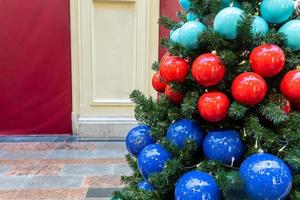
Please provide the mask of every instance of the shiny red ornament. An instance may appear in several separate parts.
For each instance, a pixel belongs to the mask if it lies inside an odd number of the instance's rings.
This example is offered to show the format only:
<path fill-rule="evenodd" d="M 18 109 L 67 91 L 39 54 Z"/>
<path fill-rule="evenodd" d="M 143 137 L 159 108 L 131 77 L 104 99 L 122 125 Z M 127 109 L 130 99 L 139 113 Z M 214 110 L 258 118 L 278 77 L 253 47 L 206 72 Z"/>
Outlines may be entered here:
<path fill-rule="evenodd" d="M 224 93 L 220 92 L 209 92 L 204 94 L 199 98 L 198 105 L 198 110 L 201 116 L 206 120 L 210 122 L 217 122 L 223 120 L 227 115 L 230 105 L 230 101 L 229 99 Z"/>
<path fill-rule="evenodd" d="M 290 113 L 291 109 L 291 103 L 287 100 L 286 100 L 284 105 L 283 105 L 281 109 L 287 114 Z"/>
<path fill-rule="evenodd" d="M 164 92 L 167 85 L 166 83 L 162 81 L 161 77 L 159 72 L 156 72 L 153 76 L 152 80 L 152 84 L 153 88 L 158 92 L 162 92 L 160 93 Z"/>
<path fill-rule="evenodd" d="M 165 94 L 170 100 L 171 101 L 176 104 L 180 104 L 183 100 L 184 96 L 182 92 L 180 91 L 176 91 L 172 88 L 170 87 L 172 86 L 167 85 L 165 89 Z"/>
<path fill-rule="evenodd" d="M 166 59 L 170 57 L 172 57 L 172 55 L 168 52 L 167 52 L 162 56 L 161 61 L 161 62 Z"/>
<path fill-rule="evenodd" d="M 253 71 L 258 74 L 264 77 L 272 77 L 278 74 L 283 68 L 285 64 L 285 59 L 286 61 L 285 55 L 281 48 L 273 44 L 264 44 L 254 48 L 250 55 L 250 66 Z"/>
<path fill-rule="evenodd" d="M 219 83 L 223 78 L 225 74 L 225 67 L 221 60 L 217 55 L 210 53 L 205 53 L 207 54 L 200 55 L 194 62 L 192 66 L 192 74 L 193 78 L 197 81 L 198 84 L 206 87 L 213 86 Z"/>
<path fill-rule="evenodd" d="M 255 73 L 251 72 L 246 72 L 241 74 L 235 78 L 232 84 L 231 90 L 233 98 L 238 102 L 242 104 L 250 105 L 254 105 L 259 103 L 265 98 L 267 91 L 267 85 L 264 79 L 259 75 Z"/>
<path fill-rule="evenodd" d="M 294 103 L 300 103 L 300 70 L 291 70 L 293 71 L 289 71 L 284 77 L 281 82 L 280 89 L 283 95 L 290 101 Z"/>
<path fill-rule="evenodd" d="M 160 74 L 163 80 L 167 83 L 173 82 L 178 83 L 182 83 L 185 81 L 188 71 L 188 63 L 183 59 L 179 57 L 171 56 L 170 56 L 161 60 L 160 65 Z"/>

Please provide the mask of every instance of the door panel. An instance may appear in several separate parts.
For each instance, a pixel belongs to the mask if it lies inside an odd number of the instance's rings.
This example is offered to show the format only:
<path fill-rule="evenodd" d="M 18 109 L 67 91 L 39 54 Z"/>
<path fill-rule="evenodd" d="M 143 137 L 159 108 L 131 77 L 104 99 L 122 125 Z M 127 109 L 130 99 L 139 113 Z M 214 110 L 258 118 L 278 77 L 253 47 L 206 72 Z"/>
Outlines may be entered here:
<path fill-rule="evenodd" d="M 70 49 L 69 0 L 4 0 L 0 0 L 0 24 L 1 28 L 0 35 L 0 90 L 1 94 L 0 103 L 0 134 L 10 135 L 19 134 L 52 134 L 71 133 L 71 80 Z"/>

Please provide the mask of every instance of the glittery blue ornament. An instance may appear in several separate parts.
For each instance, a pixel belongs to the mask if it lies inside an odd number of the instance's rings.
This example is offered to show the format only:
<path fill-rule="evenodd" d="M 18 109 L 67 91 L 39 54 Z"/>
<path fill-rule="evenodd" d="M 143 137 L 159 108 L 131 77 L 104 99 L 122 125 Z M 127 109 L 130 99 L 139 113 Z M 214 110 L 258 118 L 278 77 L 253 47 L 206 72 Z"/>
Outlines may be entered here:
<path fill-rule="evenodd" d="M 235 7 L 240 8 L 241 6 L 240 2 L 236 0 L 221 0 L 221 6 L 222 8 L 231 7 Z"/>
<path fill-rule="evenodd" d="M 185 47 L 188 48 L 193 49 L 197 49 L 198 47 L 198 37 L 201 33 L 205 31 L 206 28 L 205 25 L 198 21 L 188 21 L 190 22 L 186 22 L 181 28 L 179 34 L 179 43 Z"/>
<path fill-rule="evenodd" d="M 194 142 L 198 149 L 201 147 L 202 141 L 205 133 L 203 129 L 200 128 L 198 123 L 196 121 L 192 120 L 184 119 L 180 119 L 171 124 L 168 129 L 167 134 L 167 139 L 173 144 L 182 149 L 184 146 L 185 142 L 189 140 Z"/>
<path fill-rule="evenodd" d="M 189 0 L 179 0 L 179 3 L 181 7 L 185 10 L 189 10 L 191 5 L 191 1 Z"/>
<path fill-rule="evenodd" d="M 179 41 L 179 36 L 180 28 L 179 28 L 175 29 L 175 30 L 170 32 L 170 39 L 173 43 L 174 42 L 178 43 Z"/>
<path fill-rule="evenodd" d="M 186 17 L 187 21 L 194 21 L 200 18 L 199 17 L 197 14 L 196 14 L 192 12 L 188 12 L 190 13 L 187 13 Z"/>
<path fill-rule="evenodd" d="M 151 192 L 155 190 L 153 186 L 153 184 L 152 186 L 149 182 L 145 181 L 141 181 L 138 183 L 138 187 L 139 189 Z"/>
<path fill-rule="evenodd" d="M 158 144 L 151 144 L 147 146 L 139 153 L 138 160 L 137 159 L 138 168 L 143 177 L 146 179 L 151 175 L 154 173 L 158 173 L 162 171 L 166 162 L 172 158 L 171 154 Z"/>
<path fill-rule="evenodd" d="M 131 155 L 137 157 L 141 150 L 145 147 L 155 142 L 156 141 L 152 138 L 151 133 L 150 127 L 145 125 L 139 125 L 130 130 L 127 135 L 126 140 L 126 145 L 127 149 Z"/>
<path fill-rule="evenodd" d="M 286 45 L 293 50 L 296 51 L 300 50 L 300 20 L 291 20 L 284 24 L 279 30 L 279 32 L 283 33 L 286 35 L 287 43 Z"/>
<path fill-rule="evenodd" d="M 216 160 L 228 165 L 234 164 L 235 163 L 240 162 L 244 154 L 244 145 L 242 141 L 239 133 L 233 130 L 216 130 L 214 131 L 210 131 L 204 139 L 203 144 L 203 152 L 206 158 L 210 160 Z"/>
<path fill-rule="evenodd" d="M 236 39 L 237 35 L 237 28 L 238 22 L 242 19 L 243 13 L 244 12 L 240 9 L 235 7 L 229 7 L 222 9 L 216 16 L 214 22 L 214 30 L 222 35 L 227 39 L 232 39 L 230 40 Z"/>
<path fill-rule="evenodd" d="M 282 160 L 275 156 L 267 153 L 257 153 L 247 158 L 242 164 L 240 168 L 240 174 L 242 179 L 244 183 L 244 189 L 248 197 L 252 200 L 279 200 L 283 199 L 287 196 L 291 189 L 292 185 L 292 175 L 289 167 Z"/>
<path fill-rule="evenodd" d="M 252 27 L 251 31 L 254 37 L 257 37 L 258 35 L 262 36 L 266 36 L 266 34 L 267 34 L 269 30 L 269 26 L 267 22 L 262 18 L 258 16 L 255 16 L 254 21 L 253 19 Z"/>
<path fill-rule="evenodd" d="M 192 171 L 183 175 L 177 182 L 175 188 L 175 200 L 217 200 L 221 199 L 221 196 L 219 188 L 216 182 L 213 177 L 206 173 L 198 171 Z"/>
<path fill-rule="evenodd" d="M 279 24 L 289 19 L 292 15 L 294 11 L 294 1 L 292 0 L 263 0 L 261 3 L 260 9 L 261 15 L 266 21 L 270 23 Z"/>

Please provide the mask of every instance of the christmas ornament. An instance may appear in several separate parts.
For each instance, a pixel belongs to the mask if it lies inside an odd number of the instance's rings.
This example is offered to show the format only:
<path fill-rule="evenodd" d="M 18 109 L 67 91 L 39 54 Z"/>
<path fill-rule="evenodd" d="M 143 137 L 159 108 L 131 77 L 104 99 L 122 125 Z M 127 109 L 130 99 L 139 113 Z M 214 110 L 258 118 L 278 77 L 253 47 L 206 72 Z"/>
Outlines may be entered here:
<path fill-rule="evenodd" d="M 242 104 L 250 105 L 254 105 L 259 103 L 265 98 L 267 91 L 267 85 L 264 79 L 259 75 L 255 73 L 251 72 L 245 72 L 236 77 L 233 82 L 232 85 L 231 89 L 232 95 L 236 101 Z"/>
<path fill-rule="evenodd" d="M 185 10 L 189 10 L 191 5 L 191 4 L 190 0 L 179 0 L 179 3 L 181 7 Z"/>
<path fill-rule="evenodd" d="M 155 141 L 152 137 L 150 127 L 145 125 L 139 125 L 130 130 L 127 135 L 126 140 L 126 147 L 130 154 L 137 157 L 142 149 L 150 144 L 154 143 Z"/>
<path fill-rule="evenodd" d="M 200 18 L 199 17 L 197 14 L 196 14 L 192 12 L 188 12 L 190 13 L 187 13 L 186 17 L 187 21 L 194 21 Z"/>
<path fill-rule="evenodd" d="M 286 37 L 286 45 L 291 49 L 294 51 L 296 51 L 300 50 L 300 20 L 291 20 L 284 24 L 279 30 L 279 32 L 284 33 Z"/>
<path fill-rule="evenodd" d="M 165 89 L 165 94 L 170 100 L 171 101 L 176 104 L 180 104 L 183 100 L 184 96 L 182 92 L 180 91 L 176 91 L 172 88 L 170 87 L 172 86 L 167 85 Z"/>
<path fill-rule="evenodd" d="M 162 62 L 166 59 L 170 59 L 168 58 L 173 57 L 169 52 L 166 52 L 162 57 L 160 62 Z"/>
<path fill-rule="evenodd" d="M 253 71 L 258 74 L 264 77 L 272 77 L 278 74 L 283 68 L 285 64 L 285 57 L 284 53 L 281 49 L 281 48 L 273 44 L 263 44 L 253 49 L 253 50 L 250 55 L 250 66 Z"/>
<path fill-rule="evenodd" d="M 197 82 L 199 84 L 206 87 L 212 86 L 218 84 L 223 78 L 225 74 L 225 67 L 221 60 L 218 56 L 211 53 L 205 53 L 207 54 L 200 55 L 194 62 L 192 66 L 192 75 L 193 77 Z"/>
<path fill-rule="evenodd" d="M 206 28 L 205 25 L 198 21 L 188 21 L 190 22 L 186 22 L 181 28 L 179 34 L 179 41 L 181 45 L 187 48 L 193 49 L 197 49 L 198 47 L 198 38 L 201 33 L 205 31 Z"/>
<path fill-rule="evenodd" d="M 214 178 L 208 174 L 200 171 L 190 171 L 182 176 L 177 182 L 175 188 L 175 200 L 219 200 L 221 199 L 221 195 L 220 190 Z"/>
<path fill-rule="evenodd" d="M 152 81 L 152 85 L 154 89 L 158 92 L 162 92 L 160 93 L 164 92 L 165 89 L 167 84 L 163 82 L 160 76 L 160 74 L 161 73 L 157 72 L 153 75 Z"/>
<path fill-rule="evenodd" d="M 221 0 L 221 6 L 222 8 L 231 7 L 235 7 L 240 8 L 241 7 L 241 3 L 240 5 L 239 1 L 235 0 Z"/>
<path fill-rule="evenodd" d="M 210 131 L 204 139 L 203 144 L 203 152 L 206 158 L 210 160 L 216 160 L 228 165 L 232 165 L 235 163 L 239 163 L 241 160 L 244 154 L 244 146 L 239 133 L 233 130 L 213 130 L 215 131 Z"/>
<path fill-rule="evenodd" d="M 179 43 L 179 36 L 180 28 L 178 28 L 173 31 L 171 31 L 170 35 L 170 39 L 172 42 Z"/>
<path fill-rule="evenodd" d="M 242 19 L 243 13 L 244 12 L 240 9 L 235 7 L 229 7 L 222 9 L 216 16 L 214 22 L 214 30 L 222 35 L 227 39 L 228 39 L 232 40 L 237 38 L 237 26 L 238 22 Z"/>
<path fill-rule="evenodd" d="M 201 116 L 206 120 L 212 122 L 216 122 L 220 121 L 226 117 L 227 115 L 228 110 L 230 106 L 230 101 L 226 95 L 220 92 L 209 92 L 204 94 L 199 98 L 198 105 L 198 110 Z"/>
<path fill-rule="evenodd" d="M 261 15 L 267 22 L 275 24 L 279 24 L 287 20 L 292 16 L 294 9 L 294 1 L 292 0 L 264 0 L 261 2 L 260 9 Z"/>
<path fill-rule="evenodd" d="M 283 199 L 287 196 L 291 189 L 292 185 L 292 176 L 291 172 L 289 168 L 282 160 L 275 156 L 270 154 L 264 153 L 259 153 L 251 156 L 246 159 L 242 164 L 240 168 L 240 174 L 242 179 L 244 183 L 244 189 L 248 197 L 252 200 L 275 200 Z"/>
<path fill-rule="evenodd" d="M 184 147 L 185 143 L 185 142 L 189 140 L 194 142 L 198 149 L 199 148 L 200 148 L 202 141 L 203 138 L 205 133 L 203 129 L 200 128 L 198 123 L 195 121 L 187 119 L 180 119 L 171 124 L 168 129 L 167 134 L 167 139 L 173 144 L 182 149 Z"/>
<path fill-rule="evenodd" d="M 261 36 L 266 36 L 266 35 L 269 31 L 269 26 L 268 24 L 263 18 L 259 16 L 255 16 L 252 24 L 252 28 L 251 31 L 254 37 Z"/>
<path fill-rule="evenodd" d="M 138 184 L 138 188 L 141 190 L 143 190 L 151 192 L 155 190 L 153 186 L 153 184 L 152 186 L 149 182 L 145 181 L 140 181 Z"/>
<path fill-rule="evenodd" d="M 138 168 L 143 177 L 146 179 L 151 175 L 154 173 L 160 173 L 163 169 L 165 165 L 166 162 L 172 158 L 171 154 L 158 144 L 151 144 L 147 146 L 139 153 L 138 160 L 137 159 Z"/>
<path fill-rule="evenodd" d="M 300 70 L 291 70 L 293 71 L 289 71 L 284 77 L 281 82 L 280 89 L 283 95 L 290 101 L 296 103 L 300 103 Z"/>
<path fill-rule="evenodd" d="M 286 100 L 284 105 L 283 105 L 282 109 L 286 114 L 290 113 L 291 109 L 291 105 L 289 101 L 287 100 Z"/>
<path fill-rule="evenodd" d="M 160 75 L 165 82 L 169 83 L 171 82 L 182 83 L 185 81 L 188 71 L 188 63 L 183 59 L 179 57 L 171 56 L 169 57 L 167 57 L 161 60 L 160 65 Z"/>

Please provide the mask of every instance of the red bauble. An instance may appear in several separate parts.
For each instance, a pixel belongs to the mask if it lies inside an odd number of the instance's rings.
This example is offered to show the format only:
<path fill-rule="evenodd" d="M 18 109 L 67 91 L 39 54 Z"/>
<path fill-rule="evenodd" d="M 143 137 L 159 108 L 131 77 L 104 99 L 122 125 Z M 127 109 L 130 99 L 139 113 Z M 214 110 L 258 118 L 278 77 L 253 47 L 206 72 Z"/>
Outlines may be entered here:
<path fill-rule="evenodd" d="M 152 85 L 154 89 L 158 92 L 164 92 L 165 89 L 167 84 L 163 82 L 160 76 L 160 74 L 161 73 L 157 72 L 153 75 L 152 81 Z"/>
<path fill-rule="evenodd" d="M 264 79 L 259 75 L 255 73 L 251 72 L 245 72 L 236 77 L 233 82 L 232 85 L 231 89 L 232 95 L 236 101 L 242 104 L 250 105 L 254 105 L 259 103 L 265 98 L 267 91 L 267 85 Z"/>
<path fill-rule="evenodd" d="M 165 94 L 170 100 L 171 101 L 176 104 L 177 104 L 181 103 L 184 97 L 183 93 L 180 91 L 176 91 L 168 85 L 167 85 L 165 89 Z"/>
<path fill-rule="evenodd" d="M 220 58 L 218 56 L 211 53 L 205 53 L 207 54 L 200 55 L 194 62 L 192 66 L 192 74 L 194 78 L 197 82 L 199 84 L 206 87 L 213 86 L 219 83 L 223 78 L 225 74 L 225 67 L 222 62 Z"/>
<path fill-rule="evenodd" d="M 290 101 L 296 103 L 300 103 L 300 70 L 292 70 L 285 75 L 281 82 L 280 89 L 283 95 Z"/>
<path fill-rule="evenodd" d="M 258 74 L 264 77 L 272 77 L 278 74 L 283 68 L 285 64 L 285 57 L 284 53 L 281 48 L 273 44 L 264 44 L 254 48 L 250 55 L 250 66 L 253 71 Z"/>
<path fill-rule="evenodd" d="M 206 120 L 210 122 L 216 122 L 220 121 L 226 117 L 230 106 L 230 101 L 228 97 L 223 93 L 219 92 L 209 92 L 204 94 L 199 98 L 198 105 L 198 110 L 201 116 Z"/>
<path fill-rule="evenodd" d="M 283 105 L 282 109 L 286 114 L 290 113 L 291 109 L 291 105 L 289 101 L 287 100 L 286 100 L 284 105 Z"/>
<path fill-rule="evenodd" d="M 166 57 L 160 61 L 160 74 L 163 80 L 168 83 L 173 82 L 179 83 L 183 83 L 185 81 L 188 71 L 188 63 L 183 59 L 178 57 L 172 56 L 168 56 L 170 57 Z"/>
<path fill-rule="evenodd" d="M 162 61 L 168 58 L 173 56 L 168 52 L 166 52 L 162 57 L 160 61 L 160 62 L 164 62 Z"/>

